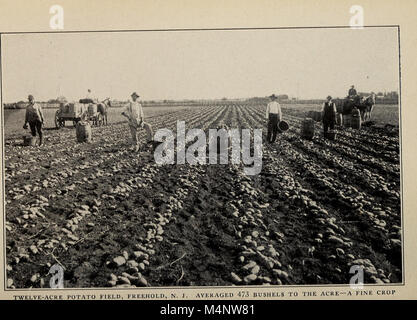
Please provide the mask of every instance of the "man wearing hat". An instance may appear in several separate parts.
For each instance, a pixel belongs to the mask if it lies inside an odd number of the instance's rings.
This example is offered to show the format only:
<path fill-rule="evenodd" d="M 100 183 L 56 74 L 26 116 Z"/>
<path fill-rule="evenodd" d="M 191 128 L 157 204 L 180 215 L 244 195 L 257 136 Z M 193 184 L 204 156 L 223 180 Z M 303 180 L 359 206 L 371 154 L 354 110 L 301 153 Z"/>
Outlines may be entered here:
<path fill-rule="evenodd" d="M 325 103 L 323 104 L 322 111 L 322 119 L 325 138 L 329 128 L 333 131 L 335 126 L 336 120 L 336 106 L 334 102 L 332 101 L 332 97 L 328 96 Z"/>
<path fill-rule="evenodd" d="M 131 132 L 134 148 L 133 150 L 136 152 L 139 150 L 138 129 L 146 128 L 147 133 L 147 138 L 148 142 L 152 141 L 152 129 L 150 125 L 144 122 L 144 115 L 142 106 L 139 102 L 138 98 L 140 97 L 136 92 L 132 92 L 131 99 L 128 105 L 122 115 L 128 118 L 129 125 Z"/>
<path fill-rule="evenodd" d="M 276 100 L 277 100 L 277 95 L 273 94 L 269 97 L 271 100 L 268 104 L 266 110 L 266 117 L 268 120 L 268 125 L 267 142 L 269 143 L 273 143 L 275 142 L 278 130 L 278 125 L 282 118 L 281 108 L 279 104 Z"/>
<path fill-rule="evenodd" d="M 98 98 L 95 97 L 92 92 L 91 89 L 88 89 L 87 92 L 86 98 L 87 102 L 88 100 L 93 101 L 89 103 L 98 103 Z"/>
<path fill-rule="evenodd" d="M 25 120 L 25 122 L 23 128 L 27 130 L 27 124 L 29 123 L 30 128 L 32 136 L 34 136 L 35 137 L 38 132 L 39 140 L 39 146 L 41 146 L 43 137 L 42 131 L 42 127 L 44 123 L 44 119 L 42 110 L 40 106 L 36 103 L 35 102 L 33 95 L 28 95 L 29 104 L 26 109 Z"/>
<path fill-rule="evenodd" d="M 348 98 L 352 99 L 357 96 L 357 92 L 354 86 L 355 85 L 352 85 L 348 92 Z"/>

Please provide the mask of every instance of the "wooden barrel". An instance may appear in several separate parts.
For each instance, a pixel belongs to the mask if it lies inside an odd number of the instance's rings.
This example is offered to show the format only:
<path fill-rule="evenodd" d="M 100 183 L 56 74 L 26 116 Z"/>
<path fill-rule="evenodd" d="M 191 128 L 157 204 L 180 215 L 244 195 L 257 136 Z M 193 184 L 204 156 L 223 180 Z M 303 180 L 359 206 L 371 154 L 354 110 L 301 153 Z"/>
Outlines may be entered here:
<path fill-rule="evenodd" d="M 77 113 L 79 106 L 78 104 L 70 103 L 72 104 L 68 104 L 69 108 L 68 112 L 71 113 Z"/>
<path fill-rule="evenodd" d="M 307 118 L 311 118 L 314 119 L 315 117 L 315 111 L 311 110 L 307 112 L 306 116 Z"/>
<path fill-rule="evenodd" d="M 361 118 L 360 111 L 358 109 L 354 108 L 352 111 L 351 122 L 351 126 L 353 129 L 357 129 L 357 130 L 361 129 Z"/>
<path fill-rule="evenodd" d="M 70 105 L 69 103 L 69 108 L 68 112 L 72 114 L 74 116 L 78 117 L 83 113 L 85 112 L 87 107 L 82 104 L 76 103 L 71 103 Z"/>
<path fill-rule="evenodd" d="M 88 105 L 88 112 L 89 116 L 95 116 L 97 112 L 97 105 L 93 104 L 89 104 L 91 105 Z"/>
<path fill-rule="evenodd" d="M 343 127 L 351 127 L 351 120 L 352 116 L 349 114 L 345 115 L 343 115 Z"/>
<path fill-rule="evenodd" d="M 315 127 L 315 123 L 313 119 L 309 118 L 307 118 L 303 120 L 301 126 L 301 135 L 303 138 L 311 140 L 314 136 Z"/>
<path fill-rule="evenodd" d="M 37 138 L 36 136 L 26 135 L 27 136 L 23 136 L 23 145 L 26 146 L 35 146 L 37 142 Z"/>
<path fill-rule="evenodd" d="M 81 121 L 77 123 L 76 128 L 76 133 L 77 141 L 82 143 L 85 142 L 91 142 L 92 138 L 92 133 L 91 126 L 90 124 L 86 122 Z"/>
<path fill-rule="evenodd" d="M 59 111 L 63 113 L 66 113 L 68 108 L 67 109 L 67 104 L 61 103 L 59 105 Z"/>

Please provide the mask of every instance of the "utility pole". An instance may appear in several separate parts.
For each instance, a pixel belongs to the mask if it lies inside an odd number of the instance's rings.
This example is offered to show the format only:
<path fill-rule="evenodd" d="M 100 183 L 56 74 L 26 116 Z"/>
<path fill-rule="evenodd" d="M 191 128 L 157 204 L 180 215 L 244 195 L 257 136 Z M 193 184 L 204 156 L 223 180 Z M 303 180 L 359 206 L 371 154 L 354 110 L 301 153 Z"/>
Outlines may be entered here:
<path fill-rule="evenodd" d="M 297 88 L 296 95 L 298 101 L 299 99 L 299 81 L 297 81 Z"/>

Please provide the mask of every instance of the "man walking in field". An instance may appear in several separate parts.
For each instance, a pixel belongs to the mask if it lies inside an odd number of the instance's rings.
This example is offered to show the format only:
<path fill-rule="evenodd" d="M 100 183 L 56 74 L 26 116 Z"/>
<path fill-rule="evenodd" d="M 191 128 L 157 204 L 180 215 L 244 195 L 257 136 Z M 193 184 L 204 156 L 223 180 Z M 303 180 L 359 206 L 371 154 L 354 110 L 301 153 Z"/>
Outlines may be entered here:
<path fill-rule="evenodd" d="M 43 138 L 42 129 L 44 123 L 44 119 L 42 109 L 35 101 L 33 95 L 28 95 L 29 104 L 26 109 L 25 120 L 25 122 L 23 128 L 27 130 L 27 124 L 29 123 L 30 128 L 32 136 L 36 136 L 37 133 L 39 137 L 39 147 L 40 145 L 41 147 Z"/>
<path fill-rule="evenodd" d="M 147 132 L 147 141 L 148 143 L 152 141 L 153 135 L 152 129 L 149 124 L 144 122 L 144 115 L 142 106 L 139 102 L 138 98 L 141 97 L 135 92 L 131 94 L 131 99 L 128 105 L 125 110 L 122 114 L 124 116 L 128 119 L 129 126 L 131 133 L 134 146 L 133 149 L 135 152 L 139 151 L 138 130 L 144 128 Z"/>
<path fill-rule="evenodd" d="M 266 117 L 268 120 L 268 125 L 267 142 L 269 143 L 273 143 L 275 142 L 278 130 L 278 125 L 282 118 L 281 108 L 279 104 L 276 100 L 277 100 L 277 96 L 274 94 L 270 95 L 271 102 L 268 103 L 266 110 Z"/>
<path fill-rule="evenodd" d="M 322 111 L 323 126 L 324 134 L 325 138 L 326 138 L 329 128 L 331 129 L 329 130 L 334 130 L 334 128 L 336 121 L 336 106 L 334 102 L 332 101 L 332 97 L 328 96 L 325 103 L 323 104 Z"/>

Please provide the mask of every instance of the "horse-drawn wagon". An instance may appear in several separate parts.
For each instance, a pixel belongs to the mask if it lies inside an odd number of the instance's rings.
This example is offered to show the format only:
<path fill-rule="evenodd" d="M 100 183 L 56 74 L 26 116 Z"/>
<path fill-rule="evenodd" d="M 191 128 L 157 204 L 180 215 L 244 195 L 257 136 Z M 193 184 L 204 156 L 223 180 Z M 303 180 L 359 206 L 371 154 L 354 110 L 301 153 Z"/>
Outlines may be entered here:
<path fill-rule="evenodd" d="M 335 102 L 338 115 L 347 116 L 351 115 L 354 109 L 358 109 L 360 113 L 360 117 L 362 122 L 370 121 L 373 109 L 376 101 L 375 98 L 375 94 L 372 94 L 366 97 L 356 96 L 354 98 L 336 99 L 332 100 Z"/>
<path fill-rule="evenodd" d="M 56 111 L 55 118 L 55 124 L 57 128 L 65 127 L 65 121 L 72 121 L 74 126 L 81 120 L 91 122 L 93 125 L 100 126 L 106 123 L 107 125 L 107 109 L 110 105 L 110 99 L 107 99 L 102 102 L 97 104 L 93 100 L 89 99 L 80 99 L 78 103 L 69 103 L 65 104 L 61 103 L 59 110 Z"/>
<path fill-rule="evenodd" d="M 86 109 L 85 110 L 85 105 L 76 103 L 66 103 L 68 104 L 61 103 L 59 109 L 56 111 L 55 116 L 55 124 L 57 128 L 60 128 L 65 126 L 65 122 L 68 121 L 72 121 L 74 126 L 81 120 Z"/>

